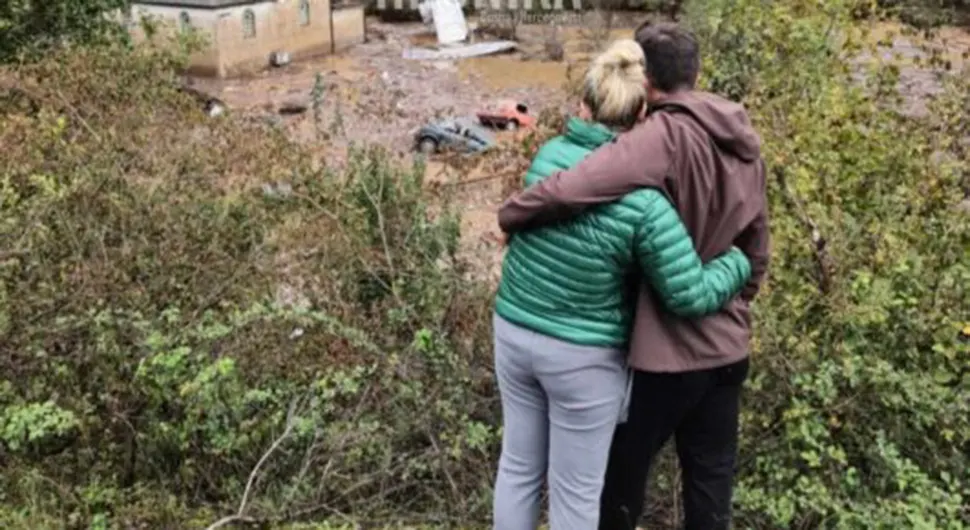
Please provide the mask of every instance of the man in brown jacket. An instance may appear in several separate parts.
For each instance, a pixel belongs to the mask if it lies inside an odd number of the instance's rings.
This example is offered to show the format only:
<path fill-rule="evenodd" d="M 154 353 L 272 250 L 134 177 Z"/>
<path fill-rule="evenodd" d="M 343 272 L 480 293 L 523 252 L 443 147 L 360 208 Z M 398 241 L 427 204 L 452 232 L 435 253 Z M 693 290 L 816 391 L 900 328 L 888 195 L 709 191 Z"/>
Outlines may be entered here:
<path fill-rule="evenodd" d="M 600 529 L 633 530 L 642 511 L 648 471 L 654 456 L 673 435 L 683 474 L 683 491 L 687 530 L 727 529 L 730 524 L 732 487 L 737 448 L 740 391 L 748 372 L 750 328 L 749 305 L 765 275 L 770 254 L 764 167 L 760 152 L 760 141 L 742 105 L 694 89 L 700 64 L 697 40 L 688 30 L 667 23 L 642 25 L 634 36 L 645 52 L 649 94 L 648 119 L 612 143 L 602 147 L 572 169 L 555 174 L 506 201 L 499 213 L 500 227 L 509 234 L 543 224 L 565 220 L 599 204 L 611 202 L 643 186 L 662 189 L 677 208 L 705 262 L 736 245 L 751 258 L 753 273 L 750 283 L 717 314 L 696 320 L 683 320 L 666 311 L 645 283 L 638 289 L 636 318 L 631 338 L 629 362 L 635 373 L 627 421 L 616 430 L 601 503 Z"/>

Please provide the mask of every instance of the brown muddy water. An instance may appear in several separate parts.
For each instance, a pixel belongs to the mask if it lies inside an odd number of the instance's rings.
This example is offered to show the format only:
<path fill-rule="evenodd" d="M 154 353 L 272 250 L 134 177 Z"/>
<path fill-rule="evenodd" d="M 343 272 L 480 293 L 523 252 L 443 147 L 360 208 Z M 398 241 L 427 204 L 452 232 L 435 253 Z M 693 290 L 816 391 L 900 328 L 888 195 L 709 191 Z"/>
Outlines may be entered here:
<path fill-rule="evenodd" d="M 404 47 L 434 45 L 434 38 L 419 24 L 387 24 L 369 19 L 369 41 L 337 55 L 298 62 L 284 68 L 269 70 L 246 79 L 206 82 L 231 108 L 277 120 L 294 138 L 309 145 L 326 161 L 340 164 L 350 143 L 379 143 L 409 159 L 413 140 L 410 131 L 423 124 L 446 116 L 469 115 L 485 105 L 499 99 L 514 99 L 526 103 L 536 115 L 546 108 L 570 111 L 575 103 L 567 97 L 564 88 L 571 76 L 582 76 L 587 59 L 610 40 L 630 37 L 632 27 L 614 29 L 606 36 L 575 28 L 560 28 L 558 36 L 565 52 L 563 61 L 544 60 L 544 44 L 551 34 L 549 26 L 523 25 L 519 27 L 520 49 L 517 53 L 456 61 L 424 62 L 403 60 L 401 56 Z M 497 169 L 487 164 L 457 168 L 439 160 L 427 164 L 428 185 L 458 186 L 463 216 L 462 232 L 465 251 L 478 255 L 488 275 L 495 275 L 502 251 L 493 241 L 498 229 L 494 214 L 503 197 L 500 184 L 487 178 Z M 872 40 L 888 42 L 883 52 L 918 58 L 926 44 L 936 47 L 957 67 L 965 63 L 965 56 L 970 47 L 970 34 L 959 28 L 942 28 L 930 43 L 918 35 L 905 35 L 900 25 L 885 23 L 872 26 Z M 904 93 L 918 105 L 930 97 L 939 85 L 932 73 L 914 66 L 904 68 Z M 311 111 L 280 118 L 276 112 L 283 103 L 296 101 L 308 105 L 318 73 L 326 89 L 318 104 L 320 123 L 314 123 Z M 508 140 L 508 134 L 498 133 L 503 142 Z"/>

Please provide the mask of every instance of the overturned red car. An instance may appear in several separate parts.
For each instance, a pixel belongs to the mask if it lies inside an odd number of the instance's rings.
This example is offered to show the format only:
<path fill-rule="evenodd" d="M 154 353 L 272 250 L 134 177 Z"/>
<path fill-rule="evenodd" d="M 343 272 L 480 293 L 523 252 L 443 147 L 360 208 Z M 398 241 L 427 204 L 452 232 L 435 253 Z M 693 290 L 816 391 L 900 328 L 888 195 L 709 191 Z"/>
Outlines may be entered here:
<path fill-rule="evenodd" d="M 521 102 L 509 101 L 501 101 L 476 113 L 480 123 L 484 126 L 508 130 L 512 131 L 520 128 L 531 128 L 535 126 L 536 120 L 535 116 L 531 115 L 527 106 Z"/>

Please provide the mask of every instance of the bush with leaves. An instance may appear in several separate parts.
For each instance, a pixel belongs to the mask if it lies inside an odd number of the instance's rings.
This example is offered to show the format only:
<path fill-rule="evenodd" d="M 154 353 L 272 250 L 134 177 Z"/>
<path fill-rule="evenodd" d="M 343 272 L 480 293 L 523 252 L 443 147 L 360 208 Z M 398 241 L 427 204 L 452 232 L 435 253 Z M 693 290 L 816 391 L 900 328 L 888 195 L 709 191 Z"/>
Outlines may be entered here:
<path fill-rule="evenodd" d="M 81 45 L 112 43 L 125 37 L 125 29 L 119 22 L 120 16 L 112 18 L 111 14 L 121 14 L 129 8 L 130 0 L 49 0 L 40 2 L 28 0 L 5 0 L 0 6 L 0 63 L 11 62 L 24 55 L 33 56 L 59 47 L 64 44 Z"/>
<path fill-rule="evenodd" d="M 488 290 L 463 281 L 464 266 L 456 257 L 459 222 L 448 200 L 425 196 L 422 167 L 404 168 L 380 148 L 356 149 L 343 172 L 333 172 L 271 128 L 240 116 L 207 117 L 174 83 L 181 58 L 149 48 L 82 48 L 3 72 L 0 140 L 6 159 L 0 178 L 0 374 L 0 462 L 0 527 L 9 528 L 73 527 L 103 520 L 119 526 L 192 527 L 191 514 L 214 520 L 223 507 L 243 520 L 272 520 L 357 514 L 482 514 L 487 500 L 487 465 L 496 442 L 494 410 L 488 383 Z"/>
<path fill-rule="evenodd" d="M 953 207 L 964 197 L 960 182 L 967 170 L 966 160 L 952 156 L 967 116 L 962 100 L 967 78 L 944 77 L 949 89 L 936 101 L 926 119 L 902 116 L 897 64 L 859 62 L 860 53 L 867 48 L 866 33 L 852 21 L 858 2 L 764 2 L 743 1 L 708 3 L 688 16 L 706 44 L 704 80 L 711 88 L 745 101 L 763 135 L 768 166 L 774 245 L 771 278 L 756 304 L 755 369 L 745 403 L 744 434 L 737 501 L 743 523 L 754 527 L 965 528 L 970 522 L 970 349 L 959 333 L 970 321 L 970 218 Z"/>
<path fill-rule="evenodd" d="M 967 16 L 970 12 L 970 3 L 966 0 L 879 0 L 878 5 L 888 11 L 891 15 L 895 16 L 908 23 L 924 28 L 956 23 L 965 24 L 968 20 Z"/>

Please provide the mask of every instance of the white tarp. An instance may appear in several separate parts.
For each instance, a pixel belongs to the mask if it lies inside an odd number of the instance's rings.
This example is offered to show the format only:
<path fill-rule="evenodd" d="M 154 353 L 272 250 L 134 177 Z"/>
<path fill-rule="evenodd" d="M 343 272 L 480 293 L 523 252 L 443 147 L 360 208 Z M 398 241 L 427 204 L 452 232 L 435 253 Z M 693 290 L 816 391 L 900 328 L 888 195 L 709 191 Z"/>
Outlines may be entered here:
<path fill-rule="evenodd" d="M 418 8 L 423 23 L 429 25 L 433 23 L 431 3 L 426 1 L 419 3 Z"/>
<path fill-rule="evenodd" d="M 462 42 L 468 38 L 468 26 L 462 9 L 460 0 L 426 0 L 418 5 L 423 21 L 427 23 L 429 17 L 434 25 L 439 43 L 445 45 Z"/>
<path fill-rule="evenodd" d="M 434 20 L 431 16 L 431 2 L 421 2 L 418 6 L 418 13 L 421 13 L 421 22 L 427 24 L 431 24 Z"/>
<path fill-rule="evenodd" d="M 515 49 L 518 43 L 512 41 L 498 41 L 464 44 L 469 35 L 469 28 L 462 9 L 460 0 L 424 0 L 417 6 L 423 21 L 434 25 L 439 45 L 439 49 L 419 48 L 408 48 L 403 51 L 403 58 L 415 60 L 431 60 L 435 61 L 452 60 L 498 53 Z"/>
<path fill-rule="evenodd" d="M 455 45 L 440 49 L 416 48 L 407 48 L 403 50 L 403 59 L 422 60 L 453 60 L 493 54 L 516 49 L 517 43 L 513 41 L 490 41 L 464 45 Z"/>

